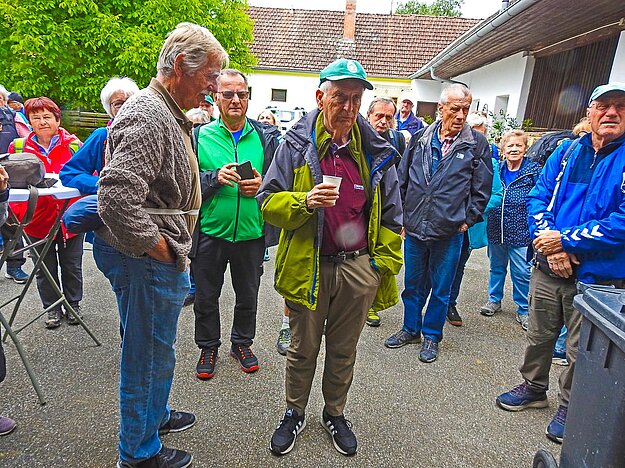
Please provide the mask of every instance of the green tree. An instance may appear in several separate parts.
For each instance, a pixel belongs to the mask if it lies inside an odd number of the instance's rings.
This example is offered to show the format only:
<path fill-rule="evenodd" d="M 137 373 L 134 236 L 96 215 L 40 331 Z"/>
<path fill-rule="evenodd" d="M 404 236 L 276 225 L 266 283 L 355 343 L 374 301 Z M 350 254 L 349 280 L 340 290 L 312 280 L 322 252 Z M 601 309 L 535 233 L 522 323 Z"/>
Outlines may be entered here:
<path fill-rule="evenodd" d="M 146 86 L 154 75 L 157 58 L 166 34 L 181 22 L 188 21 L 206 26 L 229 52 L 231 66 L 247 70 L 256 62 L 248 50 L 252 40 L 252 22 L 246 12 L 247 0 L 187 0 L 180 2 L 163 2 L 159 0 L 0 0 L 0 83 L 11 90 L 16 90 L 25 96 L 45 95 L 68 108 L 81 107 L 88 109 L 101 110 L 99 99 L 100 90 L 110 77 L 124 75 L 133 78 L 140 87 Z"/>
<path fill-rule="evenodd" d="M 404 3 L 400 3 L 395 11 L 396 14 L 410 14 L 434 16 L 438 16 L 461 17 L 461 8 L 465 0 L 436 0 L 431 4 L 429 4 L 415 0 L 410 0 Z"/>

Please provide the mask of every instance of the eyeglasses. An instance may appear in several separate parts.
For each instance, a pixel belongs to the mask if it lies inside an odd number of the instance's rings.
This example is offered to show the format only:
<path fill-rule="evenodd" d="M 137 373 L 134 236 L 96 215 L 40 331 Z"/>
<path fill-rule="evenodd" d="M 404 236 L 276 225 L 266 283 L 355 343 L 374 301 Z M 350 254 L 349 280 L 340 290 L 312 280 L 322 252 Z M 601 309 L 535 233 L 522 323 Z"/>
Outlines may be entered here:
<path fill-rule="evenodd" d="M 238 92 L 230 91 L 224 91 L 220 92 L 217 92 L 222 95 L 224 99 L 229 100 L 233 99 L 235 95 L 241 100 L 247 100 L 249 96 L 249 92 L 247 91 L 236 91 Z"/>
<path fill-rule="evenodd" d="M 603 112 L 607 111 L 610 107 L 614 106 L 615 110 L 620 113 L 625 111 L 625 102 L 621 102 L 605 103 L 596 102 L 595 101 L 594 106 L 598 111 Z"/>

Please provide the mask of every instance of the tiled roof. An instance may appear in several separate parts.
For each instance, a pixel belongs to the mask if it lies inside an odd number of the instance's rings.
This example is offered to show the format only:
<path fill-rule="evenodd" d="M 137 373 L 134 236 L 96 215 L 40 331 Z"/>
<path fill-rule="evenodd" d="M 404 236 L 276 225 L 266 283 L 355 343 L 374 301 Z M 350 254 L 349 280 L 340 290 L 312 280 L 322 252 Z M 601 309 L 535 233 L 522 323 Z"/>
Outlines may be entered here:
<path fill-rule="evenodd" d="M 257 68 L 312 72 L 317 73 L 330 62 L 339 57 L 354 58 L 361 62 L 368 75 L 381 77 L 406 78 L 426 63 L 455 39 L 480 21 L 473 19 L 408 15 L 393 15 L 357 13 L 354 43 L 343 41 L 344 11 L 300 10 L 273 8 L 250 7 L 248 12 L 254 23 L 254 40 L 251 50 L 258 60 Z"/>

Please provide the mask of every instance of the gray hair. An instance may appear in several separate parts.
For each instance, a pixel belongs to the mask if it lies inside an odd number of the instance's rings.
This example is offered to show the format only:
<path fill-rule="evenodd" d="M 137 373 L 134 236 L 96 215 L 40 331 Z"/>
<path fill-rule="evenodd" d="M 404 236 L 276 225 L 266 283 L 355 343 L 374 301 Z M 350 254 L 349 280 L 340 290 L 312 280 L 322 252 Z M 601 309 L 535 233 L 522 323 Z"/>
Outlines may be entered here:
<path fill-rule="evenodd" d="M 111 116 L 110 101 L 113 94 L 120 91 L 124 93 L 125 97 L 128 98 L 135 93 L 139 92 L 139 88 L 133 80 L 127 77 L 112 77 L 102 89 L 100 95 L 101 102 L 103 107 L 109 116 Z"/>
<path fill-rule="evenodd" d="M 198 108 L 192 108 L 185 114 L 188 119 L 194 123 L 206 123 L 210 122 L 210 117 L 206 111 L 202 109 Z"/>
<path fill-rule="evenodd" d="M 487 128 L 487 120 L 486 116 L 479 112 L 473 112 L 468 115 L 466 122 L 470 127 L 479 127 L 483 125 Z"/>
<path fill-rule="evenodd" d="M 188 73 L 193 73 L 205 66 L 208 60 L 213 60 L 220 64 L 220 67 L 227 66 L 229 58 L 227 53 L 210 31 L 204 27 L 192 23 L 184 22 L 178 24 L 175 29 L 168 34 L 164 44 L 160 52 L 157 64 L 157 72 L 166 77 L 171 77 L 174 72 L 174 65 L 176 57 L 180 54 L 184 54 L 184 58 L 182 64 L 184 70 Z"/>
<path fill-rule="evenodd" d="M 447 104 L 450 95 L 461 95 L 465 98 L 472 98 L 472 94 L 468 87 L 463 84 L 459 83 L 453 83 L 444 88 L 439 98 L 439 104 Z"/>
<path fill-rule="evenodd" d="M 5 87 L 1 85 L 0 86 L 0 95 L 3 96 L 6 101 L 8 98 L 9 93 Z"/>
<path fill-rule="evenodd" d="M 390 104 L 393 105 L 394 109 L 394 113 L 397 111 L 397 107 L 395 103 L 392 99 L 385 97 L 377 97 L 372 100 L 370 104 L 367 112 L 367 116 L 369 116 L 373 111 L 373 110 L 378 103 Z"/>
<path fill-rule="evenodd" d="M 217 79 L 218 85 L 222 76 L 238 76 L 242 77 L 246 87 L 248 87 L 248 80 L 246 76 L 241 71 L 236 69 L 226 68 L 221 71 L 220 74 Z"/>

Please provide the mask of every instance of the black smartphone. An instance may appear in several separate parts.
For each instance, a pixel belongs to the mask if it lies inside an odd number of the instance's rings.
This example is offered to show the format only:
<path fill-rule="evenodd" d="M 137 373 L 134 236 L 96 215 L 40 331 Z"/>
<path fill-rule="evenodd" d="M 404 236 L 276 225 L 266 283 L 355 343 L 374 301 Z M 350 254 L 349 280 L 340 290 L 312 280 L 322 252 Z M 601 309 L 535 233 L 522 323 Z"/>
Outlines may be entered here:
<path fill-rule="evenodd" d="M 252 179 L 254 178 L 254 174 L 252 168 L 251 161 L 248 160 L 238 165 L 235 169 L 240 176 L 242 180 Z"/>

